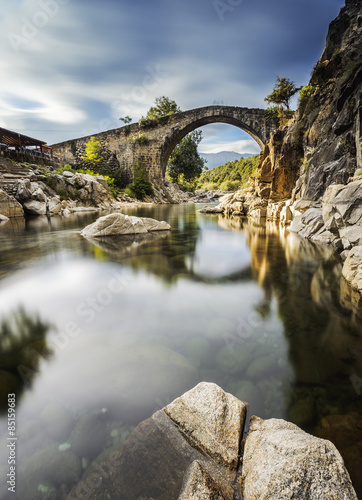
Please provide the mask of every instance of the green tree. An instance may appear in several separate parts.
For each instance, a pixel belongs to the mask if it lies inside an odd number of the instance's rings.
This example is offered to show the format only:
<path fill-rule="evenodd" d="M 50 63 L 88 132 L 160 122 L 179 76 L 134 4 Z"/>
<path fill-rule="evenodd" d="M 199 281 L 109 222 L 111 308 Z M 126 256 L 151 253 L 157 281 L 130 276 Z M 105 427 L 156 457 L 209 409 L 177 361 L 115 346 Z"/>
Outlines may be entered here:
<path fill-rule="evenodd" d="M 300 87 L 296 87 L 294 83 L 290 79 L 283 77 L 278 76 L 276 84 L 273 89 L 273 90 L 264 100 L 270 104 L 275 104 L 279 106 L 284 106 L 288 112 L 290 109 L 290 100 L 300 89 Z"/>
<path fill-rule="evenodd" d="M 183 138 L 181 142 L 176 146 L 171 155 L 169 160 L 167 173 L 172 182 L 179 183 L 181 178 L 188 182 L 192 181 L 200 176 L 203 171 L 205 161 L 200 156 L 198 152 L 198 146 L 202 139 L 202 131 L 193 131 Z"/>
<path fill-rule="evenodd" d="M 120 117 L 119 120 L 124 122 L 126 126 L 128 124 L 132 121 L 132 118 L 127 115 L 126 117 Z"/>
<path fill-rule="evenodd" d="M 154 193 L 151 182 L 149 180 L 148 172 L 144 165 L 140 161 L 134 169 L 133 179 L 133 183 L 128 186 L 128 188 L 135 197 L 142 200 L 146 195 L 153 195 Z"/>
<path fill-rule="evenodd" d="M 155 99 L 155 106 L 151 107 L 147 113 L 146 119 L 155 119 L 159 118 L 163 116 L 170 115 L 181 111 L 179 107 L 175 101 L 167 97 L 163 96 Z"/>
<path fill-rule="evenodd" d="M 81 159 L 86 161 L 94 167 L 100 164 L 104 159 L 102 155 L 101 154 L 102 146 L 100 142 L 93 136 L 92 136 L 90 141 L 86 144 L 85 151 L 85 155 L 80 157 L 82 158 Z"/>

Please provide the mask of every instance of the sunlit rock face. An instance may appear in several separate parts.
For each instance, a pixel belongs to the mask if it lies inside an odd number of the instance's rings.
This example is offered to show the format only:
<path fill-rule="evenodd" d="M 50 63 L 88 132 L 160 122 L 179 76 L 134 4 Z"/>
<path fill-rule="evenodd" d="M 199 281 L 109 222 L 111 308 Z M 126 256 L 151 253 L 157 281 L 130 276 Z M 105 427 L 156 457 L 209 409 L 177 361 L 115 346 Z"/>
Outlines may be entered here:
<path fill-rule="evenodd" d="M 317 498 L 336 498 L 348 500 L 357 500 L 349 475 L 345 468 L 342 457 L 331 442 L 314 437 L 301 430 L 295 425 L 280 419 L 263 420 L 257 417 L 252 417 L 245 445 L 242 472 L 244 500 L 257 500 L 271 498 L 281 500 L 293 498 L 302 498 L 306 500 L 311 500 Z"/>

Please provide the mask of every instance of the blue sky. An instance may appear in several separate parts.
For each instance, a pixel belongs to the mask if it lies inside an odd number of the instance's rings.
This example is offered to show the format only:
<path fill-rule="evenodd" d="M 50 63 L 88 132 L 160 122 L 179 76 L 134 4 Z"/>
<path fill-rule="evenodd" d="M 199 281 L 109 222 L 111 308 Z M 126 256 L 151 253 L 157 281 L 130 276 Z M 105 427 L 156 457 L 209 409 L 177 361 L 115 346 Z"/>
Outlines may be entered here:
<path fill-rule="evenodd" d="M 288 76 L 299 85 L 307 84 L 313 66 L 322 53 L 329 24 L 337 15 L 345 1 L 338 0 L 102 0 L 13 0 L 3 5 L 0 14 L 0 69 L 0 125 L 52 143 L 95 133 L 120 126 L 119 117 L 129 115 L 136 121 L 144 115 L 157 97 L 165 95 L 175 100 L 183 110 L 222 102 L 227 105 L 266 108 L 264 98 L 271 90 L 278 75 Z M 202 152 L 233 150 L 240 152 L 258 152 L 258 146 L 248 135 L 233 127 L 219 124 L 203 127 L 204 139 L 200 146 Z"/>

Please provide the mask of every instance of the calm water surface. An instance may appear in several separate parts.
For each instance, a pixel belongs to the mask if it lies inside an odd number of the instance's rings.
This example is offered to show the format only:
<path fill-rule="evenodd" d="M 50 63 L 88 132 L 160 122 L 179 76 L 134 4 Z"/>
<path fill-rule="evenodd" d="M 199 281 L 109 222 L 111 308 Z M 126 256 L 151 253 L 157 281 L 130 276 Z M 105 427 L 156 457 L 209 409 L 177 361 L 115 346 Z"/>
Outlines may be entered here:
<path fill-rule="evenodd" d="M 263 227 L 235 219 L 196 214 L 197 205 L 128 209 L 126 213 L 166 220 L 172 225 L 172 232 L 144 238 L 123 237 L 115 240 L 89 241 L 81 237 L 78 231 L 98 217 L 94 214 L 10 222 L 0 226 L 0 395 L 1 401 L 0 498 L 29 499 L 63 499 L 89 469 L 93 460 L 105 457 L 110 450 L 121 448 L 134 426 L 201 381 L 211 381 L 249 403 L 249 412 L 264 418 L 276 417 L 290 420 L 312 433 L 332 440 L 340 450 L 362 499 L 362 484 L 359 473 L 362 465 L 362 313 L 354 305 L 348 289 L 341 280 L 341 261 L 331 249 L 310 244 L 271 224 Z M 8 472 L 6 440 L 8 436 L 6 417 L 8 392 L 16 393 L 17 453 L 16 494 L 7 494 L 6 476 Z"/>

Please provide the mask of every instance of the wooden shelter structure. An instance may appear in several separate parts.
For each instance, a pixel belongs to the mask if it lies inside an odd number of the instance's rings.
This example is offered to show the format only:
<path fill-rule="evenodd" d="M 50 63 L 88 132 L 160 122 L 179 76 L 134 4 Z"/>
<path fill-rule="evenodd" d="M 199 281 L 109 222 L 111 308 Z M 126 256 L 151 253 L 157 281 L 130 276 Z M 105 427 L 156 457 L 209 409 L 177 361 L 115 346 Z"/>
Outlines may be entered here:
<path fill-rule="evenodd" d="M 42 153 L 42 148 L 46 145 L 45 141 L 38 140 L 25 135 L 2 128 L 0 128 L 0 143 L 5 145 L 9 147 L 15 147 L 16 149 L 20 149 L 28 147 L 34 146 L 39 148 Z"/>

